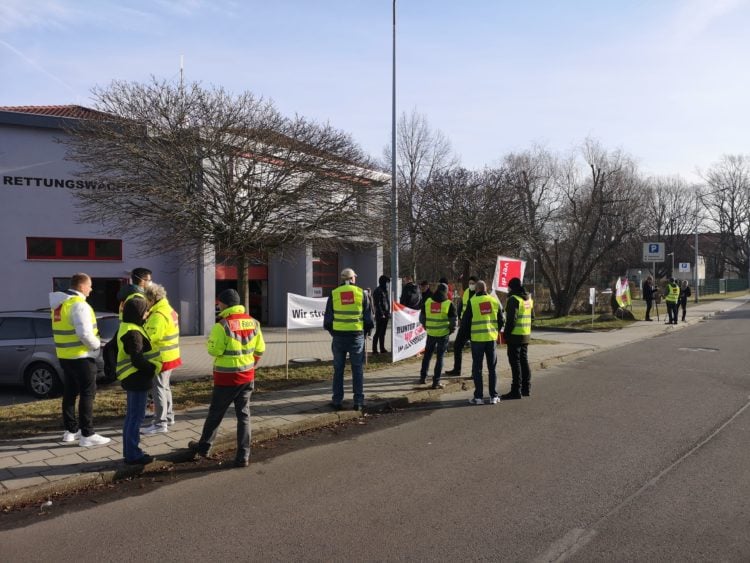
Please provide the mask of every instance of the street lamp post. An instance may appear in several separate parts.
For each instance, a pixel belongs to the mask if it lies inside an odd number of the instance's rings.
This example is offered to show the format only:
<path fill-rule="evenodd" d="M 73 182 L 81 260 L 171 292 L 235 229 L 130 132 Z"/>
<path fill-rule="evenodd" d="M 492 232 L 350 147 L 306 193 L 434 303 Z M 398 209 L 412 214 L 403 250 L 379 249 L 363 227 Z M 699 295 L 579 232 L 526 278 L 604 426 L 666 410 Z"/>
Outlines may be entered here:
<path fill-rule="evenodd" d="M 533 262 L 533 275 L 532 286 L 533 284 L 532 293 L 532 294 L 535 300 L 536 298 L 536 289 L 535 285 L 536 271 L 536 260 L 534 257 Z"/>
<path fill-rule="evenodd" d="M 672 257 L 671 264 L 670 278 L 671 277 L 675 277 L 675 273 L 674 271 L 675 267 L 674 258 L 674 252 L 671 252 L 667 254 Z"/>

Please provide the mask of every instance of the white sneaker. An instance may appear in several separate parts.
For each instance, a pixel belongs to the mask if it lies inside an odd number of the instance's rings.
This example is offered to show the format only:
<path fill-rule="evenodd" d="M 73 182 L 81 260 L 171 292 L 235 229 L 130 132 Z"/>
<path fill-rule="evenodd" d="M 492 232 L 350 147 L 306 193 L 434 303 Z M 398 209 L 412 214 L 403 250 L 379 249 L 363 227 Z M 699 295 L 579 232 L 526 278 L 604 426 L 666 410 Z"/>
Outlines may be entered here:
<path fill-rule="evenodd" d="M 469 403 L 475 405 L 483 405 L 484 403 L 484 399 L 482 398 L 473 398 L 469 400 Z"/>
<path fill-rule="evenodd" d="M 500 402 L 500 398 L 498 396 L 494 396 L 489 399 L 489 404 L 497 404 Z"/>
<path fill-rule="evenodd" d="M 80 437 L 79 444 L 82 447 L 90 447 L 108 444 L 111 440 L 110 438 L 104 437 L 95 433 L 95 434 L 87 437 L 83 436 Z"/>
<path fill-rule="evenodd" d="M 61 441 L 67 443 L 75 442 L 75 441 L 80 439 L 81 435 L 81 434 L 80 430 L 75 433 L 70 432 L 66 430 L 63 435 Z"/>
<path fill-rule="evenodd" d="M 141 434 L 146 435 L 153 435 L 159 433 L 167 433 L 168 429 L 167 425 L 159 425 L 153 424 L 148 427 L 140 430 Z"/>

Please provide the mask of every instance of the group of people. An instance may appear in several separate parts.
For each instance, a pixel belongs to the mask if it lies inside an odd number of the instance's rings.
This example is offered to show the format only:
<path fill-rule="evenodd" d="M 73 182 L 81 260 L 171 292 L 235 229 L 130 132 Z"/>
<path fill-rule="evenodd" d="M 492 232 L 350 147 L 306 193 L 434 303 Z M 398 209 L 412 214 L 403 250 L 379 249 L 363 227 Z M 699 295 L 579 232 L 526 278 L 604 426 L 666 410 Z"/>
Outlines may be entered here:
<path fill-rule="evenodd" d="M 154 458 L 140 448 L 140 436 L 168 432 L 174 418 L 170 377 L 173 370 L 181 365 L 179 342 L 179 316 L 169 303 L 164 287 L 153 283 L 151 270 L 136 267 L 131 274 L 132 283 L 120 290 L 120 325 L 116 336 L 105 347 L 104 360 L 127 394 L 126 416 L 123 425 L 123 457 L 126 464 L 141 465 L 152 462 Z M 237 420 L 237 446 L 235 467 L 247 467 L 250 454 L 250 426 L 249 403 L 254 383 L 255 368 L 266 347 L 258 321 L 247 315 L 236 290 L 228 289 L 218 295 L 219 315 L 207 342 L 207 352 L 214 357 L 213 370 L 214 383 L 209 411 L 199 440 L 188 444 L 195 456 L 206 456 L 215 440 L 218 428 L 230 404 L 234 403 Z M 87 447 L 107 445 L 112 439 L 97 434 L 93 427 L 93 404 L 96 391 L 97 359 L 101 346 L 94 310 L 86 301 L 92 290 L 92 280 L 86 273 L 72 275 L 68 290 L 51 292 L 50 301 L 55 349 L 64 373 L 62 407 L 64 431 L 61 441 Z M 143 428 L 149 390 L 153 395 L 154 409 L 151 424 Z"/>
<path fill-rule="evenodd" d="M 530 395 L 531 375 L 528 358 L 533 302 L 518 278 L 511 278 L 505 312 L 494 292 L 489 291 L 485 282 L 472 276 L 457 309 L 447 279 L 442 278 L 433 293 L 425 281 L 418 285 L 408 275 L 403 281 L 399 304 L 420 311 L 420 323 L 424 326 L 427 337 L 420 371 L 419 384 L 426 384 L 431 360 L 436 357 L 431 383 L 433 390 L 442 388 L 443 363 L 450 336 L 458 329 L 454 345 L 454 367 L 445 375 L 460 376 L 463 347 L 470 342 L 472 355 L 472 377 L 475 389 L 470 404 L 485 404 L 482 370 L 486 362 L 488 374 L 488 403 L 493 404 Z M 349 267 L 341 272 L 340 285 L 333 290 L 327 301 L 324 317 L 324 328 L 332 335 L 333 377 L 332 409 L 341 410 L 344 396 L 343 378 L 347 355 L 351 362 L 354 410 L 360 410 L 364 405 L 364 367 L 365 341 L 374 327 L 373 354 L 385 353 L 384 338 L 391 312 L 388 276 L 380 276 L 371 304 L 369 293 L 356 285 L 357 274 Z M 502 396 L 497 393 L 496 346 L 501 340 L 507 343 L 507 352 L 512 378 L 510 391 Z"/>
<path fill-rule="evenodd" d="M 664 300 L 666 303 L 668 318 L 665 324 L 678 324 L 678 319 L 680 308 L 682 312 L 681 318 L 682 322 L 686 322 L 686 314 L 687 302 L 692 293 L 687 280 L 682 280 L 680 284 L 674 277 L 670 277 L 666 285 Z M 646 308 L 645 321 L 652 321 L 651 312 L 653 305 L 659 303 L 661 298 L 659 288 L 654 285 L 654 281 L 652 276 L 648 276 L 643 282 L 642 291 L 642 296 L 646 303 Z"/>
<path fill-rule="evenodd" d="M 467 342 L 471 341 L 472 373 L 475 389 L 471 404 L 484 404 L 482 369 L 486 362 L 490 405 L 502 399 L 517 399 L 530 394 L 531 373 L 529 367 L 527 349 L 530 338 L 533 302 L 517 277 L 510 281 L 506 311 L 484 282 L 473 277 L 457 310 L 447 281 L 443 278 L 433 294 L 425 282 L 421 292 L 409 277 L 405 281 L 402 303 L 420 310 L 420 320 L 428 334 L 418 382 L 425 383 L 433 354 L 436 358 L 431 387 L 442 388 L 443 361 L 450 335 L 458 329 L 454 368 L 449 374 L 460 374 L 461 351 Z M 164 287 L 153 282 L 151 270 L 135 268 L 130 283 L 120 291 L 120 325 L 116 336 L 104 349 L 105 363 L 127 393 L 126 415 L 123 425 L 123 456 L 126 464 L 143 465 L 155 459 L 140 448 L 140 436 L 168 432 L 175 419 L 170 383 L 171 371 L 181 365 L 178 314 L 170 305 Z M 247 314 L 236 290 L 226 289 L 217 296 L 219 313 L 207 341 L 207 353 L 214 358 L 212 398 L 200 438 L 187 444 L 194 456 L 207 456 L 228 408 L 233 404 L 237 420 L 237 447 L 234 466 L 245 467 L 249 464 L 251 436 L 249 404 L 254 385 L 255 370 L 266 348 L 259 321 Z M 49 294 L 55 349 L 65 375 L 62 408 L 64 431 L 61 441 L 87 447 L 107 445 L 112 440 L 95 432 L 93 426 L 93 404 L 96 391 L 97 361 L 101 346 L 94 310 L 86 301 L 92 290 L 92 280 L 85 272 L 72 275 L 68 290 Z M 385 352 L 384 337 L 390 313 L 389 277 L 382 275 L 372 296 L 356 285 L 357 275 L 351 267 L 341 271 L 340 284 L 329 295 L 324 315 L 324 328 L 331 334 L 333 359 L 332 408 L 343 409 L 345 358 L 351 359 L 354 410 L 364 408 L 364 367 L 365 339 L 376 329 L 373 353 Z M 504 333 L 512 376 L 511 391 L 499 397 L 497 390 L 496 347 Z M 149 390 L 155 403 L 150 425 L 143 428 Z"/>

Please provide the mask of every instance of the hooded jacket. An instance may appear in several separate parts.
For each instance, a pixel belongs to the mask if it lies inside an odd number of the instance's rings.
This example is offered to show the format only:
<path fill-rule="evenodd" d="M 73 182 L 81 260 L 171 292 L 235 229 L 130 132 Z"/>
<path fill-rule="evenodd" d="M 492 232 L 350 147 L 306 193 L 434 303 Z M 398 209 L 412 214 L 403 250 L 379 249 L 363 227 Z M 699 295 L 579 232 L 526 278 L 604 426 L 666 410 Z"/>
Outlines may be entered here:
<path fill-rule="evenodd" d="M 517 296 L 524 300 L 528 300 L 529 296 L 524 287 L 518 289 L 510 290 L 506 305 L 505 320 L 505 330 L 504 328 L 505 339 L 508 344 L 528 344 L 531 338 L 530 335 L 513 335 L 512 332 L 515 327 L 517 314 L 519 305 L 518 300 L 513 296 Z M 533 310 L 532 317 L 533 319 Z"/>
<path fill-rule="evenodd" d="M 153 376 L 156 370 L 154 364 L 145 359 L 144 353 L 152 350 L 151 342 L 140 333 L 134 330 L 130 330 L 120 337 L 120 344 L 126 354 L 130 356 L 131 363 L 139 370 L 120 381 L 123 389 L 131 391 L 146 391 L 151 389 Z M 123 321 L 141 326 L 145 323 L 143 316 L 148 309 L 148 305 L 145 299 L 131 299 L 125 303 L 123 310 Z"/>
<path fill-rule="evenodd" d="M 89 350 L 87 357 L 95 359 L 98 355 L 101 344 L 99 337 L 94 333 L 94 326 L 91 321 L 91 306 L 84 301 L 73 304 L 71 308 L 71 320 L 76 332 L 77 337 Z M 49 293 L 49 299 L 50 307 L 53 311 L 62 305 L 63 302 L 77 295 L 83 297 L 82 293 L 72 289 L 66 292 L 58 291 Z"/>
<path fill-rule="evenodd" d="M 448 300 L 447 289 L 443 284 L 439 284 L 435 292 L 427 298 L 431 298 L 435 302 L 441 303 Z M 457 314 L 455 304 L 451 302 L 448 310 L 449 334 L 451 334 L 455 331 L 457 322 Z M 422 325 L 426 327 L 426 315 L 424 303 L 421 308 L 419 319 Z"/>
<path fill-rule="evenodd" d="M 372 294 L 374 311 L 376 319 L 381 320 L 388 319 L 391 313 L 390 308 L 390 297 L 388 289 L 388 282 L 382 281 Z"/>

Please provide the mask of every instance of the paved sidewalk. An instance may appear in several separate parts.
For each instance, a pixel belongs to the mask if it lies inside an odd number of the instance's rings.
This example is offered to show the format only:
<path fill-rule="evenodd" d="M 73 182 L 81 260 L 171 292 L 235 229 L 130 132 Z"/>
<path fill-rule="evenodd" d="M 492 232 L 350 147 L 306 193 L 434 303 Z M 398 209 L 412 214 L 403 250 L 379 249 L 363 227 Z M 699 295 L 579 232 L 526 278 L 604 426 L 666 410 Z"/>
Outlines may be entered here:
<path fill-rule="evenodd" d="M 142 470 L 122 463 L 121 420 L 110 424 L 96 424 L 97 433 L 113 438 L 108 446 L 85 448 L 60 442 L 62 431 L 43 434 L 31 438 L 0 441 L 0 506 L 9 507 L 31 500 L 44 499 L 57 492 L 122 478 Z M 687 322 L 672 327 L 661 322 L 637 322 L 621 330 L 609 332 L 575 333 L 535 331 L 533 337 L 545 343 L 531 343 L 529 354 L 537 389 L 543 384 L 544 368 L 563 362 L 686 327 L 722 311 L 730 310 L 745 304 L 750 296 L 689 306 Z M 351 410 L 333 412 L 330 408 L 330 381 L 255 395 L 251 403 L 253 442 L 258 442 L 359 417 L 364 414 Z M 401 362 L 365 374 L 365 391 L 369 411 L 437 398 L 441 394 L 465 390 L 467 401 L 474 387 L 469 379 L 445 378 L 446 390 L 435 390 L 417 384 L 419 365 L 413 362 Z M 157 461 L 146 467 L 145 471 L 158 470 L 169 464 L 187 459 L 187 442 L 198 438 L 207 412 L 207 405 L 177 413 L 177 421 L 167 434 L 143 437 L 142 442 L 145 451 L 157 457 Z M 308 357 L 331 360 L 330 337 L 323 331 L 296 331 L 289 337 L 294 339 L 292 358 Z M 187 367 L 180 372 L 186 377 L 210 373 L 210 361 L 204 351 L 204 337 L 185 338 L 183 353 Z M 286 355 L 286 330 L 264 330 L 268 346 L 263 365 L 283 365 Z M 230 409 L 221 427 L 215 449 L 232 448 L 235 443 L 235 413 Z M 499 354 L 499 392 L 509 389 L 509 371 L 503 350 Z M 471 362 L 470 355 L 464 352 L 464 377 L 469 375 Z M 347 384 L 345 408 L 351 408 L 351 387 Z M 452 354 L 448 354 L 446 370 L 452 366 Z"/>

